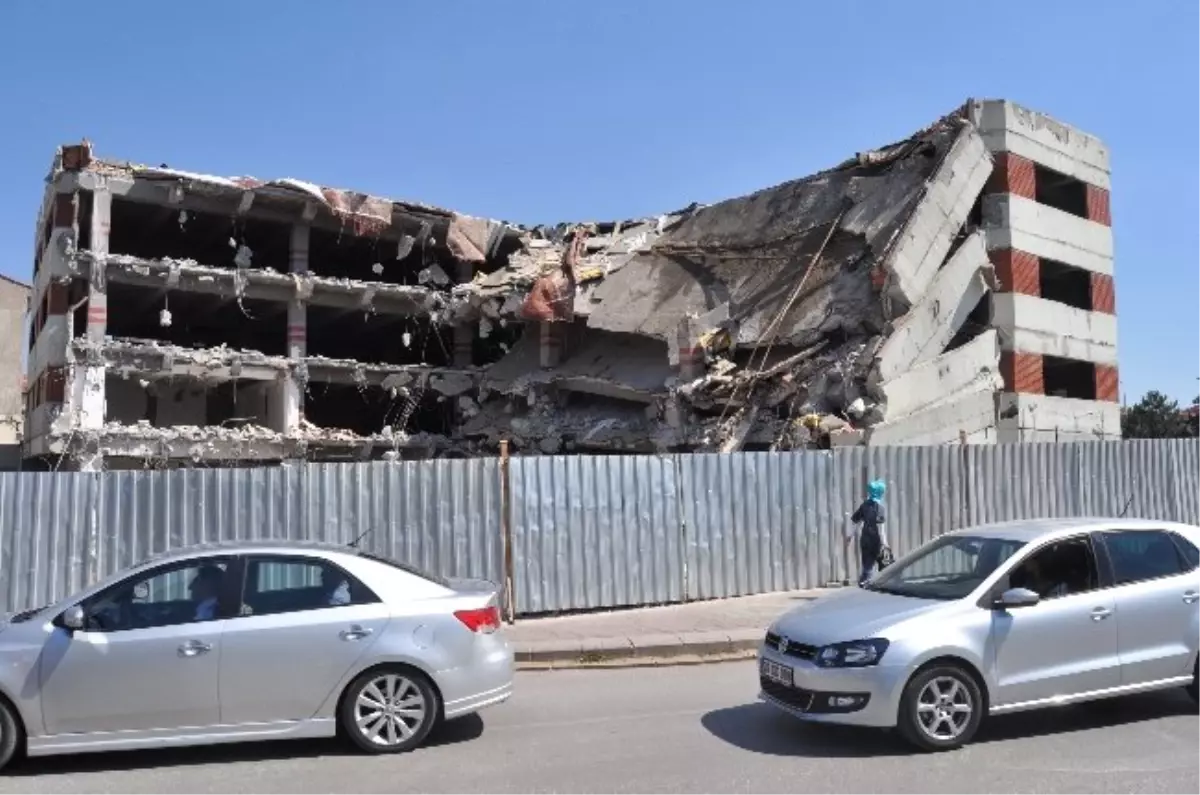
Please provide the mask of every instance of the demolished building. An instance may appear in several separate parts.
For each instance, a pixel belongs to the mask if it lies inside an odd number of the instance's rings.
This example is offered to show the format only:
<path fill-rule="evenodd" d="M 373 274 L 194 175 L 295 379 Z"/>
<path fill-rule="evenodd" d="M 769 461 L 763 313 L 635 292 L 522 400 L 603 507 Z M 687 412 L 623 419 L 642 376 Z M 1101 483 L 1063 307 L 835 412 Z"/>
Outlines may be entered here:
<path fill-rule="evenodd" d="M 492 453 L 505 438 L 518 453 L 779 450 L 850 444 L 927 444 L 1115 438 L 1119 435 L 1107 150 L 1096 139 L 1006 101 L 972 101 L 904 141 L 856 156 L 827 171 L 732 200 L 635 221 L 527 227 L 285 179 L 228 178 L 99 159 L 87 142 L 58 150 L 38 220 L 30 339 L 25 456 L 83 468 L 461 456 Z"/>

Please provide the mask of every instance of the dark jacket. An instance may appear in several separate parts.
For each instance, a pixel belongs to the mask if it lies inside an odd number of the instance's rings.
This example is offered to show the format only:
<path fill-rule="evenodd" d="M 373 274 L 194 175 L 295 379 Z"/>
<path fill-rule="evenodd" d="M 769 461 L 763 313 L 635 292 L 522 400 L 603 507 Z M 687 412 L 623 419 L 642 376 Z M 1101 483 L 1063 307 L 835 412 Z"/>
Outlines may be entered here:
<path fill-rule="evenodd" d="M 883 504 L 872 499 L 866 499 L 851 516 L 851 520 L 856 523 L 861 523 L 860 546 L 873 559 L 883 545 L 880 526 L 884 524 L 886 519 L 886 512 Z"/>

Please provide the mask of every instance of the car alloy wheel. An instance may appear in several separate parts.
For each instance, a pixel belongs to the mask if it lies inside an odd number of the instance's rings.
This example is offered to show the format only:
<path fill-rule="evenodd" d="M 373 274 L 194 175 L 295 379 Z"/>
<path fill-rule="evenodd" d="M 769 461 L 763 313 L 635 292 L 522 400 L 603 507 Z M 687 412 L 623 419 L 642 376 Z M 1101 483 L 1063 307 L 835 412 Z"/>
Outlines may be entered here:
<path fill-rule="evenodd" d="M 960 747 L 970 741 L 978 729 L 986 711 L 986 699 L 980 686 L 967 670 L 959 665 L 947 661 L 919 671 L 907 682 L 901 701 L 897 728 L 908 741 L 926 751 L 944 751 Z"/>
<path fill-rule="evenodd" d="M 966 686 L 955 676 L 941 676 L 931 680 L 922 688 L 916 703 L 918 726 L 932 739 L 939 742 L 953 742 L 963 734 L 970 723 L 974 709 L 971 695 Z"/>
<path fill-rule="evenodd" d="M 430 731 L 438 715 L 437 697 L 430 684 L 416 672 L 402 669 L 371 671 L 358 678 L 351 687 L 343 704 L 343 728 L 359 748 L 374 753 L 395 753 L 409 750 L 419 744 Z"/>

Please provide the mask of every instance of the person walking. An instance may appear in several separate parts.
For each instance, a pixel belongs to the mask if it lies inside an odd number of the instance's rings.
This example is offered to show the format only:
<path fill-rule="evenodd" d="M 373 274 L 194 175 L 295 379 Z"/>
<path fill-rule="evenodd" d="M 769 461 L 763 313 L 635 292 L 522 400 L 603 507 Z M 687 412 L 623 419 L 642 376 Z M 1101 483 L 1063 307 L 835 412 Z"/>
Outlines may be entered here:
<path fill-rule="evenodd" d="M 889 549 L 885 528 L 886 512 L 883 503 L 886 485 L 882 480 L 872 480 L 867 487 L 868 497 L 854 512 L 851 517 L 859 543 L 861 566 L 858 584 L 863 585 L 869 580 L 885 551 Z"/>

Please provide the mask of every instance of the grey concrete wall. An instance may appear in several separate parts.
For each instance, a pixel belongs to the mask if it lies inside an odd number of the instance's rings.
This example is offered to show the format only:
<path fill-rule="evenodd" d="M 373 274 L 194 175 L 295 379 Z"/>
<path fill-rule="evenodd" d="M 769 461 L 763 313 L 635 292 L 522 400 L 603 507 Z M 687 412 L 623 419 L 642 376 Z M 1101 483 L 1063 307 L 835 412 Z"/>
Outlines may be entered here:
<path fill-rule="evenodd" d="M 0 422 L 6 426 L 14 422 L 19 425 L 24 413 L 21 385 L 23 374 L 23 354 L 26 343 L 25 330 L 25 319 L 30 290 L 27 286 L 0 276 Z"/>

